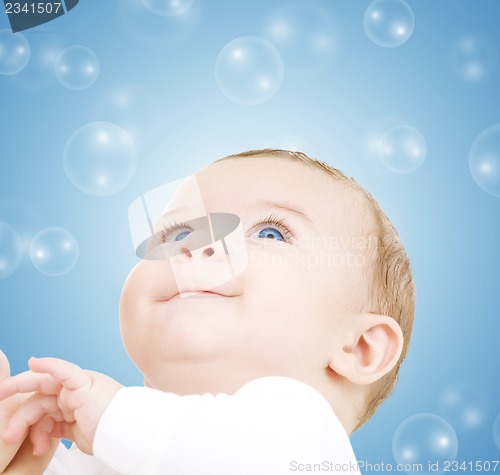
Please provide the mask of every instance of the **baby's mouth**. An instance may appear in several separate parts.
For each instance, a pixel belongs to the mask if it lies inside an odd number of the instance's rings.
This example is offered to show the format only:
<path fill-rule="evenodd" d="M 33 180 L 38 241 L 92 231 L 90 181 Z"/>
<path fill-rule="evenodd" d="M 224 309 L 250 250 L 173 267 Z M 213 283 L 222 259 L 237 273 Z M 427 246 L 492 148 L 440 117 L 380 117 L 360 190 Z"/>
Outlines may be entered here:
<path fill-rule="evenodd" d="M 225 284 L 207 289 L 200 286 L 194 286 L 181 289 L 174 289 L 167 295 L 164 294 L 150 297 L 150 302 L 167 302 L 174 299 L 186 299 L 193 300 L 197 298 L 231 298 L 241 296 L 243 293 L 243 289 L 241 284 L 236 279 Z"/>
<path fill-rule="evenodd" d="M 197 298 L 197 297 L 201 298 L 226 297 L 230 297 L 222 294 L 210 291 L 203 291 L 199 290 L 197 291 L 183 291 L 175 295 L 173 298 Z"/>
<path fill-rule="evenodd" d="M 193 300 L 197 298 L 205 299 L 208 298 L 230 298 L 234 296 L 225 295 L 218 293 L 210 291 L 185 291 L 177 292 L 172 297 L 162 296 L 154 296 L 150 298 L 151 302 L 161 303 L 176 299 L 186 299 Z"/>

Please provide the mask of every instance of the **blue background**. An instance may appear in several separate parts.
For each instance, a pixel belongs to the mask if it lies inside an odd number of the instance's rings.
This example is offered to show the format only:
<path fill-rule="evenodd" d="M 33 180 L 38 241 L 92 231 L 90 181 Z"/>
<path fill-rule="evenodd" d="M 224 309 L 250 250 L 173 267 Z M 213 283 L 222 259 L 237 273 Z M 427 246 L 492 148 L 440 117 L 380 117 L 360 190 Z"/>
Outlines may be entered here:
<path fill-rule="evenodd" d="M 243 35 L 261 35 L 266 18 L 282 1 L 257 0 L 247 1 L 197 0 L 188 13 L 166 20 L 164 34 L 158 31 L 155 15 L 147 13 L 143 24 L 131 29 L 130 5 L 138 0 L 82 0 L 74 10 L 54 21 L 24 33 L 32 48 L 32 60 L 26 69 L 14 76 L 0 76 L 0 220 L 9 223 L 21 234 L 26 250 L 21 266 L 11 276 L 0 281 L 0 346 L 10 358 L 13 374 L 25 370 L 29 356 L 53 355 L 107 374 L 129 386 L 143 383 L 121 344 L 118 322 L 118 302 L 123 282 L 136 260 L 129 236 L 127 207 L 138 195 L 164 182 L 186 176 L 225 154 L 264 147 L 277 136 L 297 135 L 309 143 L 317 156 L 353 176 L 374 195 L 399 230 L 412 261 L 418 294 L 417 312 L 412 344 L 396 391 L 371 420 L 351 437 L 358 460 L 394 463 L 391 447 L 394 431 L 407 416 L 427 412 L 440 414 L 438 400 L 448 387 L 461 383 L 478 389 L 485 422 L 474 431 L 459 434 L 459 460 L 499 459 L 500 453 L 492 437 L 493 420 L 500 411 L 499 361 L 500 299 L 500 200 L 483 192 L 472 179 L 467 162 L 471 145 L 481 131 L 500 121 L 500 72 L 497 60 L 489 76 L 478 82 L 461 81 L 450 66 L 449 55 L 457 41 L 468 35 L 483 37 L 500 55 L 500 4 L 495 0 L 409 0 L 415 16 L 415 29 L 410 40 L 396 48 L 381 48 L 369 40 L 363 29 L 363 14 L 370 2 L 359 0 L 309 1 L 326 9 L 334 21 L 337 46 L 325 68 L 304 76 L 286 70 L 283 85 L 274 97 L 261 105 L 246 106 L 230 101 L 217 86 L 214 61 L 226 43 Z M 144 135 L 138 139 L 139 165 L 133 180 L 123 191 L 108 197 L 91 197 L 74 188 L 65 175 L 62 156 L 65 143 L 74 131 L 89 122 L 107 119 L 98 114 L 99 101 L 117 87 L 136 87 L 150 96 L 153 107 L 140 112 Z M 58 50 L 77 43 L 91 48 L 100 60 L 100 76 L 90 88 L 78 92 L 65 89 L 56 79 L 52 69 L 34 64 L 39 49 L 47 43 Z M 427 159 L 417 171 L 403 175 L 386 170 L 370 145 L 370 137 L 398 124 L 408 124 L 419 130 L 427 142 Z M 79 240 L 80 258 L 73 270 L 60 277 L 49 277 L 34 269 L 27 250 L 32 236 L 49 225 L 66 228 Z M 0 12 L 0 28 L 9 28 L 5 12 Z"/>

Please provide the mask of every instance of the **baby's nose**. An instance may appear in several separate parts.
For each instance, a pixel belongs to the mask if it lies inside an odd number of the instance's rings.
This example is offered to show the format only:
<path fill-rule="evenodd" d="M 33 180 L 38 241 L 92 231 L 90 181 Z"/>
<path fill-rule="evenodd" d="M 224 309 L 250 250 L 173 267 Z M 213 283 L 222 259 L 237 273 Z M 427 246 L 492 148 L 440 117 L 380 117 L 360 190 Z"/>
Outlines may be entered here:
<path fill-rule="evenodd" d="M 214 255 L 215 253 L 214 247 L 212 244 L 202 249 L 199 250 L 199 254 L 203 257 L 210 257 Z M 181 247 L 179 251 L 180 254 L 188 258 L 192 258 L 193 257 L 193 253 L 191 251 L 188 247 Z"/>
<path fill-rule="evenodd" d="M 209 214 L 209 226 L 200 226 L 188 234 L 185 238 L 178 242 L 177 248 L 172 248 L 169 260 L 176 282 L 179 291 L 188 290 L 195 288 L 208 289 L 227 283 L 243 272 L 248 262 L 246 241 L 241 222 L 239 216 L 223 213 Z"/>

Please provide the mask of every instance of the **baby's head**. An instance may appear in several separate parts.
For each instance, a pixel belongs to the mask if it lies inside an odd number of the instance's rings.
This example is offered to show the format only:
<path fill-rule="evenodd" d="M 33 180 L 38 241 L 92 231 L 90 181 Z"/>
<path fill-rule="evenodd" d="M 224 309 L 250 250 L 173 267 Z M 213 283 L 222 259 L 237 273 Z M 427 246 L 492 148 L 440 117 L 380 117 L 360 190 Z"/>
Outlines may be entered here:
<path fill-rule="evenodd" d="M 195 255 L 183 247 L 185 260 L 199 259 L 203 266 L 203 289 L 219 294 L 202 294 L 203 298 L 180 298 L 173 270 L 167 259 L 142 259 L 131 272 L 124 286 L 121 305 L 121 327 L 124 344 L 134 363 L 153 387 L 182 394 L 232 393 L 249 381 L 262 376 L 287 376 L 305 382 L 320 391 L 329 402 L 349 433 L 367 421 L 391 391 L 408 348 L 414 316 L 415 295 L 409 260 L 396 231 L 371 195 L 352 179 L 326 164 L 312 159 L 301 153 L 276 150 L 262 150 L 224 157 L 193 176 L 206 213 L 228 213 L 239 216 L 245 237 L 242 241 L 248 260 L 242 272 L 223 284 L 211 285 L 227 256 L 211 243 Z M 197 217 L 189 194 L 180 192 L 176 200 L 175 222 L 185 222 Z M 191 232 L 187 224 L 174 230 L 168 227 L 171 223 L 162 221 L 160 233 L 164 241 L 181 241 Z"/>

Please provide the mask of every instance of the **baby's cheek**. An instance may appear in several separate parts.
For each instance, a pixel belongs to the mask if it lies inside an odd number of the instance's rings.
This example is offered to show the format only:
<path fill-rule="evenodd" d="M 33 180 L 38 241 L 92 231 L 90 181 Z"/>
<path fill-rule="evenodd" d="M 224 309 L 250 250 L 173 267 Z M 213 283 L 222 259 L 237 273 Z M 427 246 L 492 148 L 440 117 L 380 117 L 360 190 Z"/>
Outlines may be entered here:
<path fill-rule="evenodd" d="M 127 300 L 138 303 L 143 299 L 162 298 L 166 297 L 175 290 L 176 286 L 174 277 L 168 261 L 152 260 L 143 260 L 133 270 L 129 276 L 124 290 Z"/>
<path fill-rule="evenodd" d="M 152 272 L 148 272 L 147 265 L 144 265 L 145 261 L 141 261 L 130 273 L 125 282 L 122 291 L 120 303 L 120 323 L 122 328 L 122 332 L 128 330 L 132 326 L 135 320 L 139 320 L 144 312 L 144 306 L 150 297 L 155 280 Z"/>

